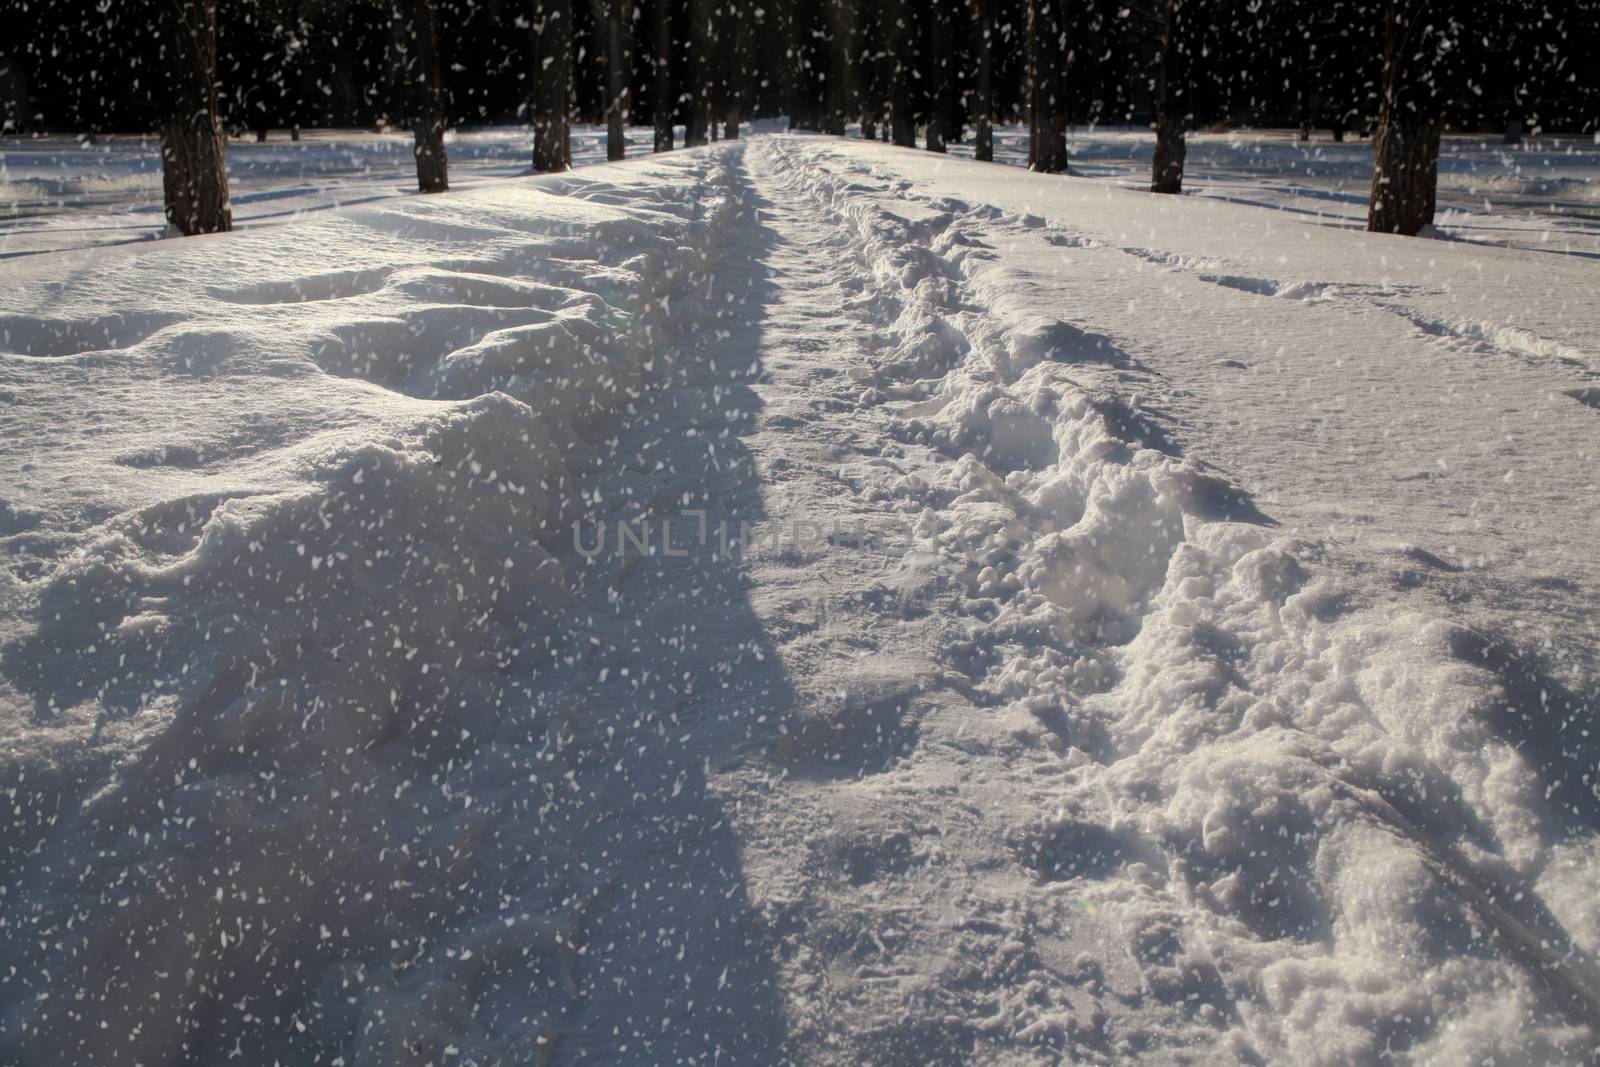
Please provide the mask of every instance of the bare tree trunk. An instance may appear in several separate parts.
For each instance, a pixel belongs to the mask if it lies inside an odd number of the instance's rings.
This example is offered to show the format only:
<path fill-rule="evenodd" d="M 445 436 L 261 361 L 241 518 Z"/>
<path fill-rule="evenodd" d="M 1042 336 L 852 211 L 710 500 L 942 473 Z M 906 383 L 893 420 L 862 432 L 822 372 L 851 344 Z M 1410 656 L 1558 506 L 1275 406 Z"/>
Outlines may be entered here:
<path fill-rule="evenodd" d="M 1391 106 L 1386 100 L 1374 142 L 1375 164 L 1367 230 L 1414 236 L 1433 221 L 1436 205 L 1437 164 L 1443 124 L 1438 116 L 1424 118 L 1413 115 L 1398 117 L 1391 112 Z"/>
<path fill-rule="evenodd" d="M 671 7 L 667 0 L 654 0 L 655 55 L 653 65 L 652 102 L 654 117 L 654 152 L 671 151 L 674 147 L 674 119 L 676 108 L 671 77 L 672 65 Z"/>
<path fill-rule="evenodd" d="M 607 103 L 607 161 L 619 161 L 625 157 L 626 126 L 630 111 L 629 87 L 631 82 L 631 15 L 633 0 L 607 0 L 606 9 L 608 98 Z"/>
<path fill-rule="evenodd" d="M 534 170 L 545 173 L 562 171 L 570 167 L 569 102 L 571 36 L 571 0 L 537 0 L 534 29 L 537 34 L 534 115 Z"/>
<path fill-rule="evenodd" d="M 1445 29 L 1426 4 L 1413 0 L 1385 0 L 1384 60 L 1379 121 L 1374 141 L 1375 158 L 1367 227 L 1369 231 L 1415 235 L 1433 220 L 1436 203 L 1437 165 L 1441 137 L 1445 63 L 1428 58 L 1445 52 L 1427 38 L 1440 35 Z"/>
<path fill-rule="evenodd" d="M 157 74 L 162 113 L 161 128 L 165 209 L 168 222 L 185 235 L 225 231 L 232 229 L 225 161 L 225 138 L 220 122 L 215 80 L 216 58 L 216 0 L 159 0 L 161 53 Z"/>
<path fill-rule="evenodd" d="M 1190 120 L 1190 101 L 1184 4 L 1193 0 L 1164 0 L 1165 23 L 1162 33 L 1157 92 L 1156 143 L 1152 161 L 1152 193 L 1181 194 L 1186 151 L 1185 131 Z"/>
<path fill-rule="evenodd" d="M 398 0 L 394 9 L 398 39 L 406 44 L 397 79 L 410 88 L 414 148 L 419 190 L 424 193 L 444 192 L 448 187 L 448 162 L 444 143 L 445 115 L 432 0 Z"/>
<path fill-rule="evenodd" d="M 1067 102 L 1065 80 L 1066 43 L 1057 0 L 1028 0 L 1028 39 L 1029 169 L 1040 172 L 1058 173 L 1068 169 L 1067 129 Z"/>
<path fill-rule="evenodd" d="M 1299 125 L 1298 141 L 1308 143 L 1314 125 L 1317 99 L 1311 81 L 1313 76 L 1309 37 L 1298 44 L 1296 57 L 1297 71 L 1297 105 Z"/>
<path fill-rule="evenodd" d="M 890 132 L 892 143 L 905 147 L 916 147 L 915 128 L 911 107 L 909 82 L 911 78 L 908 62 L 908 50 L 905 46 L 908 38 L 906 19 L 908 14 L 904 0 L 895 0 L 889 5 L 886 17 L 890 28 L 888 37 L 887 62 L 889 70 L 889 88 Z"/>
<path fill-rule="evenodd" d="M 884 16 L 889 6 L 880 2 L 856 0 L 857 29 L 856 62 L 858 73 L 856 104 L 862 140 L 874 141 L 881 135 L 886 135 L 885 115 L 886 111 L 885 49 L 887 28 Z"/>
<path fill-rule="evenodd" d="M 685 147 L 695 147 L 709 144 L 713 105 L 712 99 L 714 71 L 712 60 L 712 26 L 708 0 L 690 0 L 689 9 L 690 21 L 689 46 L 689 110 L 686 120 Z"/>
<path fill-rule="evenodd" d="M 736 0 L 724 0 L 722 10 L 724 31 L 721 35 L 719 93 L 716 121 L 720 121 L 724 139 L 738 139 L 746 81 L 749 73 L 747 55 L 745 25 L 751 13 L 742 9 Z"/>
<path fill-rule="evenodd" d="M 946 151 L 945 139 L 948 116 L 951 74 L 947 47 L 943 0 L 931 0 L 928 10 L 926 72 L 929 106 L 926 124 L 925 147 L 928 151 L 942 153 Z"/>
<path fill-rule="evenodd" d="M 992 0 L 976 0 L 977 26 L 977 62 L 974 111 L 975 137 L 974 158 L 978 161 L 993 161 L 992 113 L 993 109 L 992 64 L 992 17 L 990 8 Z"/>
<path fill-rule="evenodd" d="M 855 22 L 854 0 L 826 0 L 828 69 L 825 83 L 826 109 L 822 132 L 836 136 L 844 136 L 851 112 L 855 105 Z"/>

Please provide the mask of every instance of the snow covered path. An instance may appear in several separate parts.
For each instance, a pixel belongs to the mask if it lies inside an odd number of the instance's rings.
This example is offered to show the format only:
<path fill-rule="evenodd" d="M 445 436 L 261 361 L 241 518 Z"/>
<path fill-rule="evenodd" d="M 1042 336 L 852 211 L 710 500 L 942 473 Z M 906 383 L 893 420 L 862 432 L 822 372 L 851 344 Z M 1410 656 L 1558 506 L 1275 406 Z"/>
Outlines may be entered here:
<path fill-rule="evenodd" d="M 1573 1061 L 1590 1054 L 1600 1011 L 1600 801 L 1593 719 L 1600 655 L 1594 610 L 1600 315 L 1581 259 L 1337 232 L 1240 205 L 1180 200 L 819 137 L 758 137 L 734 145 L 427 199 L 408 198 L 254 234 L 5 264 L 1 677 L 11 805 L 0 916 L 0 1045 L 10 1060 L 174 1063 L 241 1052 L 247 1062 L 1032 1063 L 1188 1058 L 1204 1062 Z"/>

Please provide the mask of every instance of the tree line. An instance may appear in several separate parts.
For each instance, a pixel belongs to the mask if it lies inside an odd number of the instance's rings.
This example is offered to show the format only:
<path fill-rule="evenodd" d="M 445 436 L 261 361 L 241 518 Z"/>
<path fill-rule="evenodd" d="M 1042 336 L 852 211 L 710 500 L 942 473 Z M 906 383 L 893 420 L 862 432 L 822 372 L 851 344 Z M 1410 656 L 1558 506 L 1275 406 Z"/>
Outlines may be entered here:
<path fill-rule="evenodd" d="M 571 121 L 605 122 L 610 159 L 621 158 L 626 125 L 650 124 L 656 151 L 672 149 L 680 125 L 687 147 L 736 134 L 744 118 L 786 114 L 800 128 L 838 134 L 857 124 L 862 135 L 935 151 L 970 138 L 978 160 L 992 159 L 994 123 L 1027 124 L 1030 168 L 1050 173 L 1067 170 L 1070 124 L 1137 124 L 1155 130 L 1151 190 L 1180 192 L 1188 131 L 1230 125 L 1284 125 L 1374 136 L 1375 163 L 1370 229 L 1413 234 L 1431 219 L 1440 134 L 1445 129 L 1594 131 L 1600 123 L 1599 0 L 1061 0 L 131 0 L 6 0 L 13 44 L 0 46 L 0 121 L 14 130 L 65 125 L 91 136 L 108 129 L 160 129 L 169 220 L 183 233 L 228 229 L 225 134 L 349 125 L 410 127 L 414 134 L 419 188 L 430 193 L 449 188 L 445 129 L 511 121 L 531 126 L 535 170 L 569 167 Z"/>

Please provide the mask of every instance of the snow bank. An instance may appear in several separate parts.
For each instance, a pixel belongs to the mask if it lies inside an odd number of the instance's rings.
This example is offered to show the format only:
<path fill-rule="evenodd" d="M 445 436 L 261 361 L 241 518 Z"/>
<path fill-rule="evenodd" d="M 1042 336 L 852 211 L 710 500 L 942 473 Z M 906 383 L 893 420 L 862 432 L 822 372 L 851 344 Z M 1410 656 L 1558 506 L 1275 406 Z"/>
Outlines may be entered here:
<path fill-rule="evenodd" d="M 1097 247 L 1036 217 L 914 192 L 897 165 L 786 141 L 769 146 L 794 189 L 841 225 L 840 255 L 856 256 L 873 287 L 858 300 L 882 340 L 871 367 L 854 370 L 865 403 L 889 409 L 904 439 L 937 447 L 956 461 L 928 495 L 947 500 L 945 548 L 966 565 L 968 636 L 947 650 L 994 703 L 999 721 L 1066 754 L 1065 771 L 1015 845 L 1037 865 L 1039 908 L 1062 915 L 1073 898 L 1093 900 L 1092 935 L 1128 954 L 1154 1004 L 1190 1004 L 1188 1024 L 1166 1023 L 1162 1041 L 1208 1042 L 1218 1056 L 1304 1063 L 1375 1062 L 1398 1049 L 1420 1062 L 1580 1059 L 1591 1051 L 1600 999 L 1600 927 L 1577 899 L 1599 871 L 1589 832 L 1600 815 L 1600 749 L 1586 731 L 1593 709 L 1494 638 L 1432 617 L 1354 604 L 1322 547 L 1280 532 L 1241 489 L 1182 455 L 1167 429 L 1171 418 L 1142 404 L 1134 357 L 1060 308 L 1061 288 L 1037 283 L 1025 250 Z M 1057 1047 L 1093 1045 L 1080 1014 L 1064 1020 L 1043 997 L 1008 1001 L 996 1026 Z M 1304 285 L 1266 294 L 1308 299 Z"/>
<path fill-rule="evenodd" d="M 651 372 L 697 315 L 698 290 L 735 207 L 726 159 L 700 154 L 652 171 L 603 170 L 441 198 L 401 200 L 270 232 L 170 244 L 128 257 L 106 281 L 6 286 L 0 374 L 18 413 L 71 407 L 74 418 L 7 444 L 6 686 L 9 886 L 0 905 L 6 975 L 0 1029 L 7 1062 L 218 1062 L 241 1051 L 250 1061 L 441 1062 L 442 1057 L 546 1059 L 569 1008 L 590 887 L 569 845 L 492 838 L 495 811 L 544 801 L 568 772 L 556 712 L 535 700 L 534 680 L 571 646 L 564 551 L 583 473 L 606 456 L 606 438 L 662 379 Z M 58 258 L 50 268 L 73 280 L 104 262 Z"/>

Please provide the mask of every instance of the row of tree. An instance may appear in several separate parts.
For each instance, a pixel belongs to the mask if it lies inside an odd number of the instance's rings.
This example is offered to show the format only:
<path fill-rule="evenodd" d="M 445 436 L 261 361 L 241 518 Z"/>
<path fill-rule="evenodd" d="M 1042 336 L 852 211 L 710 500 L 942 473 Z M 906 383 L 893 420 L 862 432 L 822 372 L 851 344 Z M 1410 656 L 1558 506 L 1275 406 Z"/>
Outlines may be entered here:
<path fill-rule="evenodd" d="M 676 123 L 690 146 L 737 131 L 741 117 L 786 114 L 801 128 L 837 133 L 858 122 L 863 134 L 935 150 L 971 136 L 978 159 L 992 159 L 994 121 L 1026 121 L 1033 169 L 1066 170 L 1068 123 L 1138 122 L 1156 130 L 1152 190 L 1181 191 L 1185 131 L 1215 125 L 1280 123 L 1377 133 L 1371 228 L 1412 233 L 1430 218 L 1439 136 L 1445 125 L 1594 129 L 1600 114 L 1600 79 L 1586 58 L 1600 41 L 1600 0 L 1567 0 L 1553 11 L 1536 0 L 575 0 L 145 0 L 126 6 L 87 0 L 6 0 L 24 34 L 0 71 L 7 126 L 64 122 L 91 133 L 121 125 L 162 128 L 171 221 L 187 233 L 227 227 L 223 132 L 356 124 L 407 125 L 415 132 L 419 186 L 426 192 L 447 189 L 446 127 L 510 120 L 532 123 L 535 168 L 554 171 L 570 164 L 568 125 L 575 115 L 608 123 L 610 158 L 620 158 L 626 124 L 653 122 L 657 151 L 673 148 Z"/>

